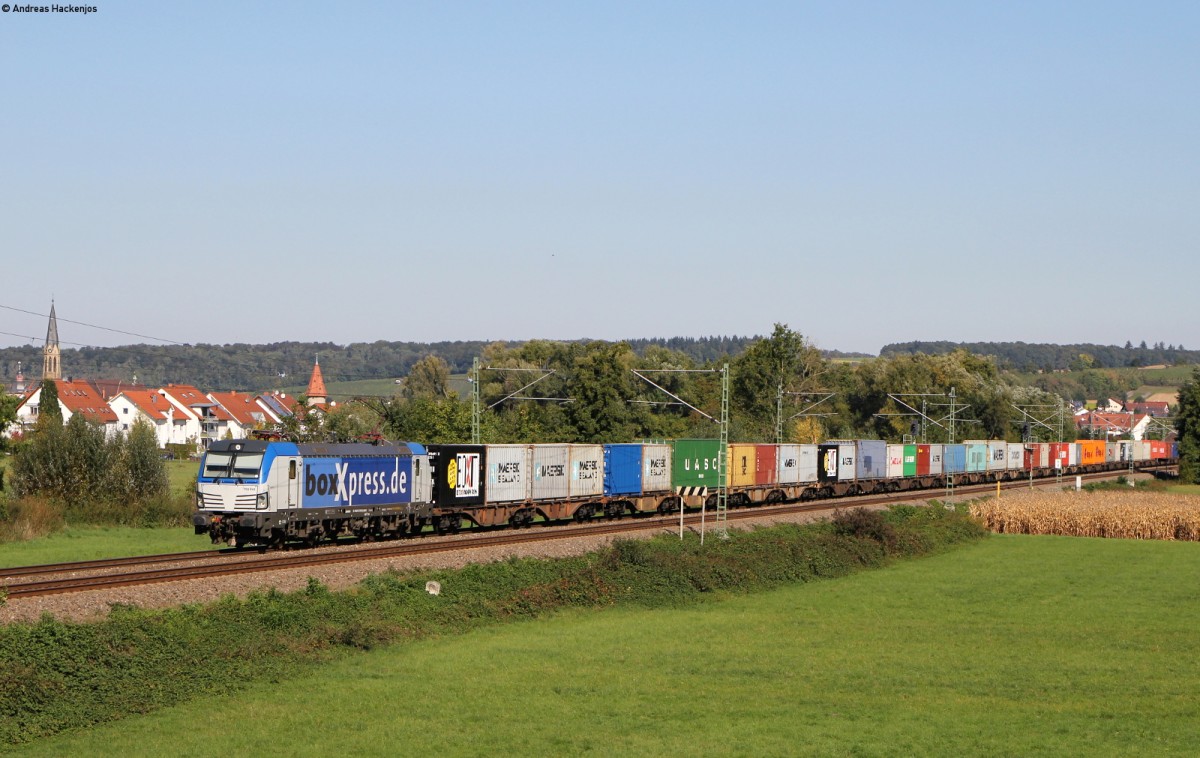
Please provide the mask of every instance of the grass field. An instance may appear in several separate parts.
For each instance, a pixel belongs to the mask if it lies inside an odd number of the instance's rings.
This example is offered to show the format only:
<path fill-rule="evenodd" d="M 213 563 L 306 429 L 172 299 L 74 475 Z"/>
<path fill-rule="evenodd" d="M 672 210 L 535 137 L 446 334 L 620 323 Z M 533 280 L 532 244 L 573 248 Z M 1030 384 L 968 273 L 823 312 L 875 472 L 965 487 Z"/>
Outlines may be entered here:
<path fill-rule="evenodd" d="M 26 541 L 0 543 L 0 567 L 22 566 L 96 559 L 194 551 L 222 547 L 212 545 L 207 535 L 194 535 L 192 527 L 161 528 L 105 527 L 68 527 L 63 531 L 50 536 Z"/>
<path fill-rule="evenodd" d="M 1049 755 L 1191 755 L 1200 750 L 1200 662 L 1194 654 L 1195 630 L 1200 622 L 1200 544 L 1070 538 L 1000 536 L 946 554 L 836 580 L 675 610 L 582 612 L 336 658 L 299 680 L 250 687 L 238 696 L 211 699 L 31 745 L 16 754 L 43 755 L 407 755 Z"/>

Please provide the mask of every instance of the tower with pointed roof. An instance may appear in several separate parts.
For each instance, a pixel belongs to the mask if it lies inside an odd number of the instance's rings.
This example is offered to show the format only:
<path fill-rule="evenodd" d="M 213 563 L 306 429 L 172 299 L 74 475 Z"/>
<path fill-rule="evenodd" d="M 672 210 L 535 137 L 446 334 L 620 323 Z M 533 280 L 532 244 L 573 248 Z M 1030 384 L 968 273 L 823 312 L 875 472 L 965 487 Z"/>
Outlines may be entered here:
<path fill-rule="evenodd" d="M 49 379 L 58 380 L 62 378 L 61 367 L 61 355 L 54 302 L 52 301 L 47 334 L 43 351 L 43 380 Z"/>
<path fill-rule="evenodd" d="M 319 363 L 319 356 L 317 356 L 311 378 L 306 392 L 307 398 L 307 404 L 309 407 L 318 406 L 325 406 L 327 403 L 327 392 L 320 368 Z"/>

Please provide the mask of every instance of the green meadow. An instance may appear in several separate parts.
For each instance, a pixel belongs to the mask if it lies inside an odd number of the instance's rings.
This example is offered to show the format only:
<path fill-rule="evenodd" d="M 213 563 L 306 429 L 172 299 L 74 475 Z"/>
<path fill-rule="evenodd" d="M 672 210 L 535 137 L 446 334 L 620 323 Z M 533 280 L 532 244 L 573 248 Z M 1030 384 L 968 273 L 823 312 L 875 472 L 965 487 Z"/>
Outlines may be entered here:
<path fill-rule="evenodd" d="M 288 680 L 252 683 L 246 689 L 14 748 L 19 755 L 203 756 L 264 754 L 297 756 L 671 755 L 946 755 L 1194 755 L 1200 752 L 1200 666 L 1195 650 L 1200 628 L 1200 544 L 1044 537 L 995 536 L 932 557 L 899 561 L 879 570 L 704 603 L 652 609 L 568 610 L 543 618 L 374 649 L 340 653 Z"/>

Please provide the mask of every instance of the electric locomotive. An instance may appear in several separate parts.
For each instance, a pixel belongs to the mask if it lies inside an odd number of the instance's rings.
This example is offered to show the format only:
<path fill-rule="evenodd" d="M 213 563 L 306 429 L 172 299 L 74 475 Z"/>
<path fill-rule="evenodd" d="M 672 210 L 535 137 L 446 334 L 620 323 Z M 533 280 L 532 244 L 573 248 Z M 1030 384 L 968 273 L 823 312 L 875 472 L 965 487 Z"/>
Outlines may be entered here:
<path fill-rule="evenodd" d="M 348 534 L 360 538 L 395 536 L 416 532 L 430 520 L 432 495 L 432 480 L 428 450 L 417 443 L 321 444 L 239 439 L 215 441 L 205 453 L 199 468 L 196 489 L 197 511 L 193 518 L 195 534 L 209 534 L 214 543 L 277 547 L 294 540 L 311 544 Z"/>

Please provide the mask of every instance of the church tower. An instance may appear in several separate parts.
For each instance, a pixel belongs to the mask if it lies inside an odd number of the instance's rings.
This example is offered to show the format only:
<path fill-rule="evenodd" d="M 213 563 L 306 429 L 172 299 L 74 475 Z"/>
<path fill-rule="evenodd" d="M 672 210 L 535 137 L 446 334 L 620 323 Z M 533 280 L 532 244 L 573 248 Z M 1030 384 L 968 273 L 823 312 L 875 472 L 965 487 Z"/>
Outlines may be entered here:
<path fill-rule="evenodd" d="M 320 368 L 318 355 L 315 361 L 314 367 L 306 393 L 307 397 L 307 404 L 309 407 L 318 406 L 325 406 L 327 403 L 327 392 Z"/>
<path fill-rule="evenodd" d="M 49 379 L 58 380 L 62 379 L 61 366 L 61 358 L 55 308 L 53 302 L 49 316 L 49 324 L 43 352 L 43 380 Z"/>

